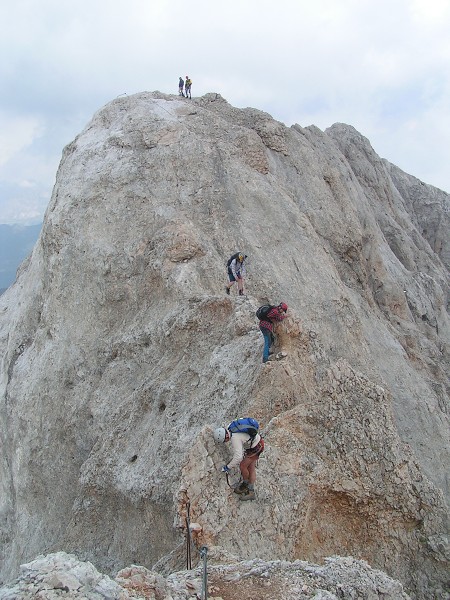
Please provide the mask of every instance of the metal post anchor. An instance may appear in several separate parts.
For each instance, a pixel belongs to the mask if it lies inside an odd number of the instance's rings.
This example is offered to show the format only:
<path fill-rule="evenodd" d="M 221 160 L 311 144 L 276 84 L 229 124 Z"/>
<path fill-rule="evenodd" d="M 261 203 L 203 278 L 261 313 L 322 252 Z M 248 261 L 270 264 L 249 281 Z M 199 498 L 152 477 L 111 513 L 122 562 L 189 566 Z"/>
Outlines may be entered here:
<path fill-rule="evenodd" d="M 207 582 L 207 557 L 208 547 L 203 545 L 200 549 L 200 556 L 203 560 L 203 567 L 202 590 L 202 600 L 207 600 L 208 595 Z"/>

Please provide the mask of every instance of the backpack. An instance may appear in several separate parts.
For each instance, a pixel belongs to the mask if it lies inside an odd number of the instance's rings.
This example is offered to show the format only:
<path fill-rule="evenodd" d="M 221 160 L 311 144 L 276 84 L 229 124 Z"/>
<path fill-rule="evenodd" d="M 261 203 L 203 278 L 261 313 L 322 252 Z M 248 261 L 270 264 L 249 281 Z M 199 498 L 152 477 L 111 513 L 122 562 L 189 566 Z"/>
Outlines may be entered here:
<path fill-rule="evenodd" d="M 240 251 L 229 258 L 227 262 L 227 267 L 230 267 L 232 261 L 235 259 L 236 259 L 236 261 L 241 253 Z"/>
<path fill-rule="evenodd" d="M 231 422 L 227 428 L 231 433 L 247 433 L 251 437 L 250 441 L 252 442 L 258 433 L 259 429 L 259 424 L 257 420 L 253 418 L 247 417 L 237 419 Z"/>
<path fill-rule="evenodd" d="M 256 316 L 257 316 L 259 320 L 264 320 L 267 316 L 267 315 L 270 311 L 271 310 L 277 306 L 273 305 L 268 304 L 270 305 L 264 305 L 258 308 L 256 312 Z"/>

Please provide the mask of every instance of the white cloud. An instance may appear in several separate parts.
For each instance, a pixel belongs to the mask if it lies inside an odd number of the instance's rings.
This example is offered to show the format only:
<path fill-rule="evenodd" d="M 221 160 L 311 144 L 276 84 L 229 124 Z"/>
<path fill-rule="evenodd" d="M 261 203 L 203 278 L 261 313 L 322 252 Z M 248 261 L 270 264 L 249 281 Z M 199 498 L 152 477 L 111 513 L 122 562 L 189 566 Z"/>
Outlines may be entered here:
<path fill-rule="evenodd" d="M 18 186 L 22 188 L 34 188 L 36 187 L 36 183 L 32 181 L 27 180 L 23 180 L 19 182 L 18 181 Z"/>
<path fill-rule="evenodd" d="M 32 144 L 35 139 L 42 135 L 43 127 L 39 120 L 33 117 L 27 116 L 11 116 L 5 113 L 0 112 L 0 166 L 5 165 L 9 160 Z"/>
<path fill-rule="evenodd" d="M 441 26 L 444 30 L 448 32 L 448 28 L 450 13 L 450 5 L 448 0 L 413 0 L 411 3 L 411 11 L 413 17 L 417 22 L 435 27 L 436 26 Z"/>
<path fill-rule="evenodd" d="M 74 4 L 53 0 L 18 0 L 0 5 L 0 76 L 3 83 L 0 104 L 0 128 L 5 142 L 0 144 L 0 172 L 0 180 L 35 182 L 51 190 L 62 147 L 76 135 L 100 107 L 122 93 L 130 94 L 144 90 L 176 93 L 178 76 L 188 73 L 193 80 L 193 95 L 218 92 L 234 105 L 260 108 L 287 124 L 317 125 L 323 129 L 338 121 L 350 123 L 367 136 L 378 153 L 425 181 L 450 190 L 449 112 L 450 100 L 450 37 L 447 32 L 450 15 L 449 0 L 317 0 L 229 0 L 226 4 L 193 0 L 80 0 Z"/>

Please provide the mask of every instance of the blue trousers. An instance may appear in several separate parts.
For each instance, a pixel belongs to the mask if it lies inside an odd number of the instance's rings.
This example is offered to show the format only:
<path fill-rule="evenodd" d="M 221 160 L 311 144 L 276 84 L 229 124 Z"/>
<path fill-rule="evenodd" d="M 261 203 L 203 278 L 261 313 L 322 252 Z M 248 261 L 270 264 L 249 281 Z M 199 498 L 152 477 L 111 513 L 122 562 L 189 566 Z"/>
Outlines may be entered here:
<path fill-rule="evenodd" d="M 260 327 L 260 330 L 264 338 L 263 363 L 268 361 L 270 348 L 273 342 L 273 335 L 271 331 L 264 327 Z"/>

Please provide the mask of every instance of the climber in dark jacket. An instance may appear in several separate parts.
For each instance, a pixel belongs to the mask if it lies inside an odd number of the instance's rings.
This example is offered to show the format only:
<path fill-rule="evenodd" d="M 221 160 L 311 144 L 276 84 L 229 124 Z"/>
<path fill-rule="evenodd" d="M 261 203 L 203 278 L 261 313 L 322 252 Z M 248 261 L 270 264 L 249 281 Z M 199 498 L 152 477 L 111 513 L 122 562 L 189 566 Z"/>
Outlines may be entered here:
<path fill-rule="evenodd" d="M 184 97 L 183 89 L 184 87 L 184 81 L 182 77 L 180 75 L 179 80 L 179 95 Z"/>

